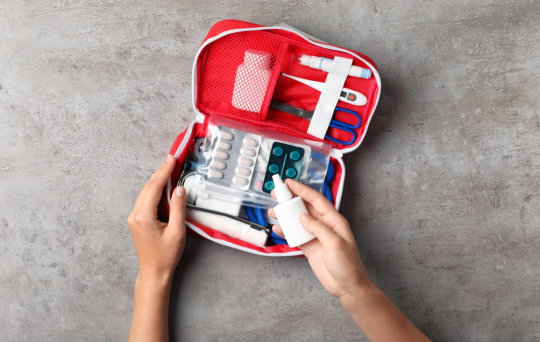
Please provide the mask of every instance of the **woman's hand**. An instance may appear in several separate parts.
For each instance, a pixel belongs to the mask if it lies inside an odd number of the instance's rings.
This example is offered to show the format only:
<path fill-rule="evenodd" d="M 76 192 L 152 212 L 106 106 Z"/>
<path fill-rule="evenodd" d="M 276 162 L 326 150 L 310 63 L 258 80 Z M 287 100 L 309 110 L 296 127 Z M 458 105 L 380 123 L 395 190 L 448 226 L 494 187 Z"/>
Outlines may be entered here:
<path fill-rule="evenodd" d="M 139 272 L 135 284 L 134 306 L 129 341 L 168 341 L 168 310 L 170 290 L 174 271 L 183 253 L 186 239 L 185 214 L 185 189 L 180 186 L 176 188 L 171 199 L 169 219 L 168 223 L 160 222 L 157 217 L 158 207 L 165 186 L 175 167 L 175 160 L 172 155 L 168 155 L 165 161 L 157 172 L 152 175 L 141 191 L 127 220 L 139 259 Z"/>
<path fill-rule="evenodd" d="M 427 337 L 403 315 L 384 293 L 371 282 L 360 259 L 356 243 L 347 221 L 322 194 L 294 180 L 286 179 L 290 192 L 304 200 L 309 215 L 303 214 L 299 220 L 306 230 L 313 234 L 316 238 L 305 244 L 300 246 L 317 278 L 328 292 L 339 299 L 341 303 L 362 330 L 371 341 L 430 341 Z M 279 226 L 273 226 L 274 231 L 283 236 L 283 232 Z M 271 208 L 268 213 L 275 218 L 274 212 Z"/>
<path fill-rule="evenodd" d="M 127 220 L 137 252 L 140 267 L 139 272 L 139 277 L 149 278 L 158 280 L 171 277 L 183 253 L 186 238 L 185 215 L 185 189 L 180 186 L 176 188 L 171 198 L 169 222 L 165 223 L 158 220 L 157 215 L 157 208 L 162 196 L 163 189 L 166 185 L 169 177 L 175 168 L 175 160 L 172 155 L 168 155 L 165 161 L 157 172 L 152 175 L 141 191 Z"/>
<path fill-rule="evenodd" d="M 355 240 L 349 226 L 348 222 L 322 194 L 309 187 L 291 179 L 287 179 L 286 183 L 293 195 L 300 196 L 304 201 L 309 214 L 300 216 L 300 221 L 304 228 L 317 238 L 303 245 L 299 246 L 307 258 L 312 269 L 318 279 L 328 292 L 339 299 L 343 299 L 347 296 L 356 295 L 358 291 L 369 288 L 371 284 L 360 258 Z M 284 236 L 280 226 L 277 225 L 272 228 L 277 234 Z M 274 209 L 269 209 L 269 214 L 275 218 Z"/>

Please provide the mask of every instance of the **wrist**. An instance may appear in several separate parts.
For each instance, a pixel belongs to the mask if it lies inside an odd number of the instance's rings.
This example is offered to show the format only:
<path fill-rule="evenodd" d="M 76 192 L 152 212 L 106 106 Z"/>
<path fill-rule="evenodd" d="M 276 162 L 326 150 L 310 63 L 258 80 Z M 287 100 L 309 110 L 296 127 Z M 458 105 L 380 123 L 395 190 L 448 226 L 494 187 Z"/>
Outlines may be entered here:
<path fill-rule="evenodd" d="M 359 285 L 350 291 L 342 295 L 338 298 L 343 307 L 349 311 L 354 308 L 357 308 L 359 304 L 366 303 L 370 300 L 369 299 L 374 297 L 379 290 L 373 282 L 369 281 L 364 284 Z"/>
<path fill-rule="evenodd" d="M 173 274 L 172 272 L 159 272 L 142 269 L 140 269 L 136 279 L 135 286 L 138 287 L 143 287 L 149 289 L 153 289 L 158 290 L 167 289 L 172 282 Z"/>

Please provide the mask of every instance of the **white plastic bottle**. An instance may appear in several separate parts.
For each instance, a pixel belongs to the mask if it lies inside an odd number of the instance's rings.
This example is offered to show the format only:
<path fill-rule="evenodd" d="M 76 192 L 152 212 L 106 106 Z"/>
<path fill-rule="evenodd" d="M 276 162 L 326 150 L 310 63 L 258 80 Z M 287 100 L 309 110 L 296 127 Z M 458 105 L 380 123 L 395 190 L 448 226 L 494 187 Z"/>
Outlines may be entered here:
<path fill-rule="evenodd" d="M 271 60 L 272 56 L 269 52 L 250 50 L 245 51 L 243 64 L 238 67 L 235 79 L 232 101 L 232 105 L 236 108 L 247 111 L 259 113 L 261 111 L 263 103 L 272 73 L 271 67 Z"/>
<path fill-rule="evenodd" d="M 294 247 L 304 244 L 315 238 L 312 234 L 306 231 L 300 223 L 300 214 L 308 212 L 301 197 L 293 197 L 286 184 L 282 180 L 278 174 L 274 174 L 272 178 L 275 186 L 274 188 L 279 204 L 274 209 L 275 213 L 289 246 Z"/>

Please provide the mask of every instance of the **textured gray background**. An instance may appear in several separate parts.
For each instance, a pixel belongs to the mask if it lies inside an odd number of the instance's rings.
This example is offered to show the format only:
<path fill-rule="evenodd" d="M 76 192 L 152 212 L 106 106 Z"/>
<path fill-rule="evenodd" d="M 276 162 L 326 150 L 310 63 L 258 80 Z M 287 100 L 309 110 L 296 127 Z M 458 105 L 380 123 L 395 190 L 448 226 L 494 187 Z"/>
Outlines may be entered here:
<path fill-rule="evenodd" d="M 213 3 L 206 1 L 39 1 L 1 0 L 0 5 L 0 325 L 2 340 L 19 341 L 125 340 L 128 333 L 132 306 L 132 288 L 138 265 L 125 220 L 139 189 L 164 157 L 174 139 L 194 117 L 190 102 L 190 77 L 192 57 L 210 26 L 219 19 L 237 18 L 269 25 L 283 21 L 333 43 L 356 49 L 372 57 L 380 68 L 383 84 L 382 98 L 364 144 L 345 160 L 349 171 L 341 212 L 351 221 L 366 267 L 374 280 L 418 326 L 438 341 L 540 341 L 540 120 L 538 112 L 540 93 L 540 1 L 302 1 Z M 335 300 L 325 293 L 302 258 L 273 259 L 249 255 L 191 237 L 174 284 L 171 309 L 171 331 L 178 341 L 362 341 L 366 339 Z"/>

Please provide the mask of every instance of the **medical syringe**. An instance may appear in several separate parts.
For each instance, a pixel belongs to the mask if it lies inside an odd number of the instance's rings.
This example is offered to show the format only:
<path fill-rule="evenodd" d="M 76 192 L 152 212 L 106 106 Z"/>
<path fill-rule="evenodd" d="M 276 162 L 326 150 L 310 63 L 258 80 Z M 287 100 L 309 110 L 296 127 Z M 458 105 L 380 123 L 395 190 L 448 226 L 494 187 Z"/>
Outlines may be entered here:
<path fill-rule="evenodd" d="M 316 69 L 323 70 L 321 71 L 329 72 L 333 61 L 333 59 L 315 56 L 305 55 L 301 55 L 299 59 L 300 64 L 306 66 Z M 352 65 L 349 72 L 349 76 L 358 77 L 366 79 L 370 78 L 372 73 L 370 69 Z"/>

